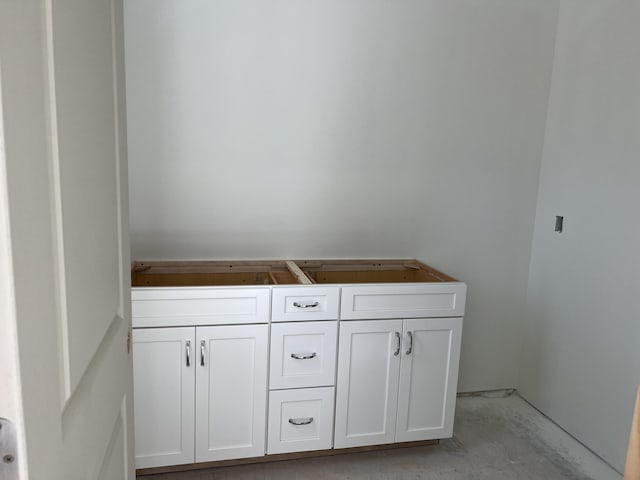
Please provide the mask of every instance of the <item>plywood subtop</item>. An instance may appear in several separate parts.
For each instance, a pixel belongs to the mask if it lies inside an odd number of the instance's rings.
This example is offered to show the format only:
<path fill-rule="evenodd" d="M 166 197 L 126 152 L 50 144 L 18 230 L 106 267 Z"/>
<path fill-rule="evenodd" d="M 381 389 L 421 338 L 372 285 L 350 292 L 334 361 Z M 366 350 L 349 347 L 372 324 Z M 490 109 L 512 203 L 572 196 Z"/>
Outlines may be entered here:
<path fill-rule="evenodd" d="M 266 285 L 331 284 L 453 282 L 457 280 L 415 259 L 388 260 L 364 259 L 342 260 L 308 260 L 246 261 L 137 261 L 132 264 L 131 279 L 133 287 L 172 286 L 221 286 Z"/>

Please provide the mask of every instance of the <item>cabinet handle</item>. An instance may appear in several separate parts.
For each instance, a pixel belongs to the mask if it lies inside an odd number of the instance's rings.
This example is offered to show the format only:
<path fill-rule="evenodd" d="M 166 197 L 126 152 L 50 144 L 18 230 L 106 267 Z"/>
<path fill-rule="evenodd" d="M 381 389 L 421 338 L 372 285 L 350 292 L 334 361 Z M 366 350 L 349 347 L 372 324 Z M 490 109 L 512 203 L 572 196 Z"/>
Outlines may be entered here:
<path fill-rule="evenodd" d="M 190 358 L 190 341 L 187 341 L 186 344 L 186 366 L 189 367 L 190 367 L 191 363 Z"/>
<path fill-rule="evenodd" d="M 313 422 L 313 417 L 309 417 L 307 418 L 289 418 L 288 422 L 293 425 L 299 426 L 302 425 L 307 425 Z"/>
<path fill-rule="evenodd" d="M 319 306 L 319 302 L 318 301 L 311 303 L 303 304 L 299 302 L 295 301 L 297 302 L 293 302 L 293 306 L 297 308 L 301 308 L 303 309 L 310 308 L 314 308 Z"/>
<path fill-rule="evenodd" d="M 316 358 L 317 354 L 316 352 L 311 352 L 313 353 L 291 353 L 291 358 L 297 359 L 300 360 L 311 359 Z"/>
<path fill-rule="evenodd" d="M 200 354 L 201 358 L 200 361 L 200 365 L 203 366 L 205 365 L 205 359 L 204 361 L 205 355 L 205 340 L 202 340 L 200 346 Z"/>
<path fill-rule="evenodd" d="M 393 355 L 396 356 L 398 356 L 400 352 L 401 344 L 401 336 L 399 332 L 395 332 L 395 334 L 397 341 L 397 345 L 396 350 L 395 350 Z"/>
<path fill-rule="evenodd" d="M 413 336 L 411 331 L 408 331 L 407 333 L 409 340 L 409 346 L 406 352 L 405 351 L 406 355 L 410 355 L 412 353 L 413 343 Z"/>

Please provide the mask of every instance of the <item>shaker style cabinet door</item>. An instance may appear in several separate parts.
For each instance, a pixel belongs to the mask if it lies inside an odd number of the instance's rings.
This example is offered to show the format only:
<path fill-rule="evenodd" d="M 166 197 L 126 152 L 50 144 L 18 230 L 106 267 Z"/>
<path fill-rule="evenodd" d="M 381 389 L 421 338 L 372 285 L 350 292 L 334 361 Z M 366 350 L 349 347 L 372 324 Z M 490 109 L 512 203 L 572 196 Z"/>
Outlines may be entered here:
<path fill-rule="evenodd" d="M 194 401 L 195 379 L 195 327 L 190 327 L 172 328 L 134 329 L 132 333 L 133 349 L 135 441 L 135 460 L 136 468 L 146 468 L 189 463 L 194 463 Z"/>
<path fill-rule="evenodd" d="M 245 325 L 241 326 L 226 326 L 196 327 L 196 449 L 195 462 L 203 462 L 261 456 L 265 454 L 267 385 L 267 367 L 268 325 Z"/>
<path fill-rule="evenodd" d="M 390 443 L 394 443 L 401 353 L 402 320 L 375 320 L 371 321 L 350 321 L 340 323 L 335 431 L 334 448 L 341 448 Z"/>
<path fill-rule="evenodd" d="M 446 438 L 452 436 L 461 340 L 462 318 L 448 318 L 444 319 L 405 319 L 403 325 L 403 343 L 401 355 L 400 381 L 398 399 L 398 410 L 395 442 L 399 442 Z"/>

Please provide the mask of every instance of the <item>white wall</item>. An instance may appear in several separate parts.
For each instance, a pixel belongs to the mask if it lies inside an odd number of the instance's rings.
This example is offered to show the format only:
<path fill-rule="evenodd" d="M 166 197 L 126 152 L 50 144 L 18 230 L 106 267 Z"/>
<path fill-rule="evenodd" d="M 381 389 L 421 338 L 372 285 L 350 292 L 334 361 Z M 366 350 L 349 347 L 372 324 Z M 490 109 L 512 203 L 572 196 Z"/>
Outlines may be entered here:
<path fill-rule="evenodd" d="M 462 391 L 516 386 L 520 335 L 557 15 L 557 0 L 347 0 L 302 1 L 296 0 L 129 0 L 125 2 L 130 176 L 131 238 L 134 259 L 245 258 L 417 257 L 469 283 L 460 386 Z"/>
<path fill-rule="evenodd" d="M 640 2 L 633 0 L 563 0 L 561 6 L 531 263 L 527 301 L 528 313 L 525 331 L 520 388 L 526 398 L 618 469 L 622 470 L 636 389 L 640 380 L 640 204 L 640 28 Z M 555 215 L 565 215 L 565 228 L 562 234 L 553 233 Z"/>

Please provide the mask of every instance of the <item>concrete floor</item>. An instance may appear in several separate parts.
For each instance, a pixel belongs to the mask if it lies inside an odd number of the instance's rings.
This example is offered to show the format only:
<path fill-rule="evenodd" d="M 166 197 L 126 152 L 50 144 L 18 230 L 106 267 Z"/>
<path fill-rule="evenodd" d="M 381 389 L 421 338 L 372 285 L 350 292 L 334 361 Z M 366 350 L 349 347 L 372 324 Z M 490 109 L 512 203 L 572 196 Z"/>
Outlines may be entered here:
<path fill-rule="evenodd" d="M 419 447 L 260 464 L 140 477 L 145 480 L 314 480 L 328 479 L 343 480 L 374 479 L 415 480 L 458 479 L 491 480 L 519 480 L 532 479 L 557 480 L 566 479 L 621 480 L 620 475 L 516 395 L 506 397 L 478 396 L 458 398 L 454 434 L 452 439 L 444 440 L 437 446 Z"/>

